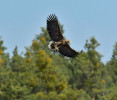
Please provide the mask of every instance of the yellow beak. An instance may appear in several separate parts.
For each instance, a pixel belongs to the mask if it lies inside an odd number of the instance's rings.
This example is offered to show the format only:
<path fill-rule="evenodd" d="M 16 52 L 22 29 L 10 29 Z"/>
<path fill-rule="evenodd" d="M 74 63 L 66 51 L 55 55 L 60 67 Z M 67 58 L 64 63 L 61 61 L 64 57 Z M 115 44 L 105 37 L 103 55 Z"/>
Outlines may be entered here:
<path fill-rule="evenodd" d="M 71 44 L 71 40 L 69 43 Z"/>

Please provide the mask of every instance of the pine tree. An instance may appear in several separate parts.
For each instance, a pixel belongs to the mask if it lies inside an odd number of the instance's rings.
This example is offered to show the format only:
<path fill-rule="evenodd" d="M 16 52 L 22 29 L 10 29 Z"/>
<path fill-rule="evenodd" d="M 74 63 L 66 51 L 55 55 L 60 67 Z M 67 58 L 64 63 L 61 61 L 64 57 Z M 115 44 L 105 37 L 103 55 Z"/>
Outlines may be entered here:
<path fill-rule="evenodd" d="M 59 67 L 54 64 L 56 63 L 50 63 L 52 62 L 52 58 L 50 58 L 50 57 L 47 53 L 46 51 L 47 47 L 46 45 L 45 49 L 43 46 L 41 48 L 41 45 L 45 45 L 43 44 L 46 42 L 42 42 L 42 38 L 38 38 L 34 40 L 33 39 L 32 47 L 31 45 L 32 51 L 31 49 L 33 55 L 34 53 L 34 56 L 32 57 L 36 64 L 36 65 L 38 68 L 40 72 L 40 78 L 41 78 L 43 83 L 42 84 L 43 89 L 42 89 L 44 93 L 46 91 L 48 93 L 51 91 L 55 91 L 57 89 L 58 91 L 63 89 L 64 87 L 68 86 L 67 85 L 67 81 L 66 83 L 65 78 L 64 80 L 61 72 L 60 72 L 58 68 Z M 60 74 L 61 73 L 61 76 L 57 76 Z M 57 80 L 61 80 L 60 82 Z M 65 83 L 63 82 L 65 81 Z M 66 85 L 66 86 L 63 86 L 65 85 Z"/>
<path fill-rule="evenodd" d="M 4 50 L 8 49 L 4 46 L 3 42 L 4 44 L 4 42 L 1 38 L 0 36 L 0 100 L 7 100 L 8 97 L 7 96 L 5 93 L 5 88 L 7 88 L 7 85 L 10 78 L 9 73 L 10 73 L 9 62 L 10 62 L 9 58 L 9 54 L 4 52 L 6 51 Z"/>
<path fill-rule="evenodd" d="M 90 89 L 93 100 L 101 98 L 99 97 L 104 95 L 104 86 L 106 82 L 105 79 L 105 75 L 104 66 L 102 62 L 101 63 L 101 59 L 102 55 L 96 51 L 96 48 L 100 45 L 94 37 L 93 36 L 90 40 L 90 41 L 89 43 L 87 39 L 85 46 L 85 47 L 87 51 L 88 57 L 91 63 L 90 68 L 90 73 L 89 71 L 90 75 L 90 76 L 87 80 L 88 85 L 89 83 L 89 89 Z"/>
<path fill-rule="evenodd" d="M 107 63 L 107 68 L 109 73 L 112 78 L 111 85 L 113 84 L 117 84 L 117 41 L 114 46 L 113 52 L 111 60 Z"/>
<path fill-rule="evenodd" d="M 10 62 L 9 58 L 9 54 L 4 52 L 6 51 L 4 50 L 8 49 L 3 45 L 4 42 L 1 38 L 0 36 L 0 69 L 3 67 L 8 67 L 9 65 L 9 60 Z"/>
<path fill-rule="evenodd" d="M 93 36 L 90 40 L 90 43 L 87 39 L 85 46 L 85 50 L 86 48 L 87 52 L 84 52 L 79 55 L 76 59 L 71 60 L 71 64 L 69 65 L 69 69 L 71 69 L 71 77 L 69 82 L 72 86 L 74 88 L 80 89 L 84 89 L 84 91 L 85 91 L 91 96 L 93 100 L 96 100 L 100 98 L 104 95 L 106 79 L 106 71 L 102 62 L 101 63 L 101 59 L 102 55 L 96 51 L 96 49 L 99 45 L 99 44 L 95 38 Z"/>
<path fill-rule="evenodd" d="M 18 50 L 17 46 L 16 46 L 13 52 L 13 55 L 11 59 L 10 65 L 13 71 L 15 72 L 19 72 L 25 70 L 21 67 L 23 67 L 24 60 L 23 57 L 22 57 L 18 54 Z"/>

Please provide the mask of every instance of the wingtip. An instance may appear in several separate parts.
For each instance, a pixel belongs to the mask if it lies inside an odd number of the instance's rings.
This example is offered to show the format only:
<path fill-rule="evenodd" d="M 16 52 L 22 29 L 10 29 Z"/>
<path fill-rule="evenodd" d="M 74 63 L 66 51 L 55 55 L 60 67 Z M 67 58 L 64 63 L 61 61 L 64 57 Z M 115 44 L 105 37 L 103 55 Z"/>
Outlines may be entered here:
<path fill-rule="evenodd" d="M 76 55 L 72 57 L 74 59 L 78 57 L 83 51 L 82 49 L 81 51 L 76 53 Z"/>
<path fill-rule="evenodd" d="M 55 14 L 51 14 L 47 17 L 46 21 L 49 22 L 47 21 L 57 20 L 57 16 Z"/>

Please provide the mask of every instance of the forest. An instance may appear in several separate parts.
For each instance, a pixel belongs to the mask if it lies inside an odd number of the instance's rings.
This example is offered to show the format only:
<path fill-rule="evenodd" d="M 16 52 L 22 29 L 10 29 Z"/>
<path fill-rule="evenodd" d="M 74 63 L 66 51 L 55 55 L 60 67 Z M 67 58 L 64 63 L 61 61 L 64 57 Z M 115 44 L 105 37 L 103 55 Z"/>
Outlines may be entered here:
<path fill-rule="evenodd" d="M 12 58 L 8 55 L 10 54 L 4 51 L 8 48 L 4 46 L 4 42 L 5 40 L 0 39 L 0 100 L 117 100 L 117 43 L 116 41 L 113 47 L 113 52 L 112 56 L 109 61 L 105 64 L 101 61 L 102 55 L 96 49 L 96 48 L 101 45 L 99 44 L 95 37 L 90 37 L 92 38 L 86 40 L 84 47 L 85 51 L 84 51 L 78 56 L 74 59 L 68 58 L 61 55 L 57 52 L 49 50 L 47 47 L 48 44 L 51 40 L 45 27 L 41 27 L 41 33 L 37 34 L 29 47 L 25 47 L 25 52 L 22 57 L 22 55 L 18 53 L 18 46 L 14 47 L 13 54 Z M 62 33 L 64 34 L 63 24 L 62 26 L 60 23 L 60 28 Z"/>

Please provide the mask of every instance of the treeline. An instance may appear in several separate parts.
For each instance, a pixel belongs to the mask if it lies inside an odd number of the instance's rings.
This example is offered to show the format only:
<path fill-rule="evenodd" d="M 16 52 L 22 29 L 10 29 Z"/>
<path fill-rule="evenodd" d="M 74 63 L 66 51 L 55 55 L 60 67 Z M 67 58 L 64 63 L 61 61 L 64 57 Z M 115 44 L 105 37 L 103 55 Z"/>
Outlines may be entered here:
<path fill-rule="evenodd" d="M 100 45 L 97 40 L 93 36 L 90 40 L 86 40 L 86 42 L 84 45 L 86 52 L 84 52 L 75 59 L 71 59 L 63 56 L 56 52 L 48 50 L 47 46 L 50 40 L 50 38 L 46 29 L 47 28 L 41 27 L 42 32 L 38 35 L 37 34 L 30 47 L 25 47 L 26 51 L 25 54 L 22 56 L 18 54 L 18 49 L 16 46 L 13 52 L 13 56 L 10 58 L 8 53 L 5 53 L 6 48 L 3 43 L 3 39 L 0 39 L 0 100 L 117 100 L 117 43 L 115 43 L 113 50 L 113 54 L 110 61 L 109 61 L 105 64 L 104 65 L 101 61 L 102 56 L 97 50 L 96 52 L 96 48 Z M 64 33 L 63 26 L 64 25 L 60 25 L 60 26 L 62 33 Z"/>

